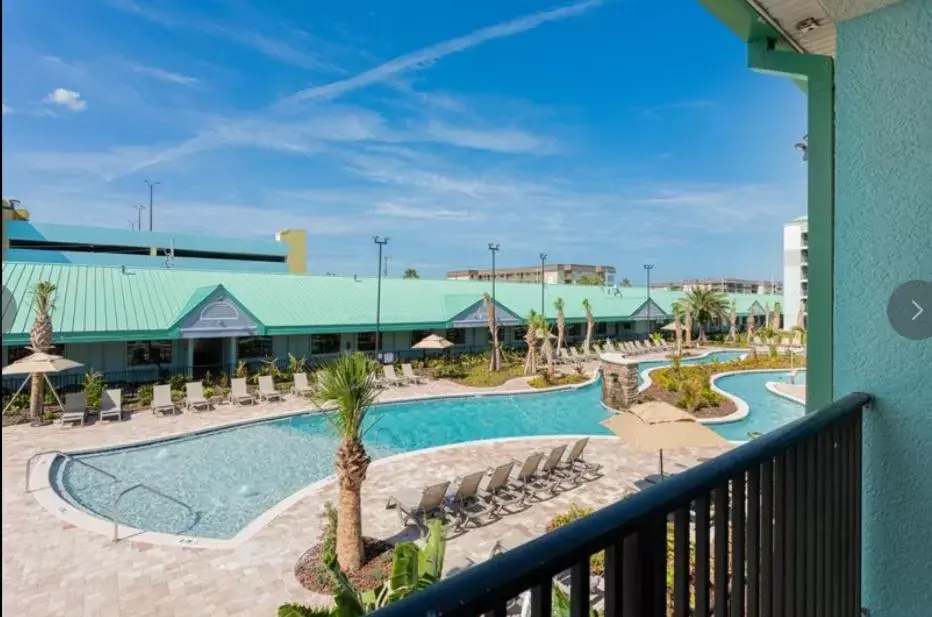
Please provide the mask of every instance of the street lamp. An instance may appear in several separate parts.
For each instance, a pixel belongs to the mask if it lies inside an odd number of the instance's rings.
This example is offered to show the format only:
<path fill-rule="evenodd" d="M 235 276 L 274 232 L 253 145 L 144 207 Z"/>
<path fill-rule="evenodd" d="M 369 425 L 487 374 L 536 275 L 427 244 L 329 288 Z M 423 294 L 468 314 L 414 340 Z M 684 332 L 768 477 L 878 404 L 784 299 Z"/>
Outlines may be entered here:
<path fill-rule="evenodd" d="M 651 299 L 650 292 L 651 294 L 650 279 L 650 273 L 654 266 L 653 264 L 644 264 L 643 267 L 645 269 L 647 277 L 647 312 L 648 326 L 649 334 L 652 329 L 651 322 Z"/>
<path fill-rule="evenodd" d="M 137 223 L 135 229 L 138 230 L 142 230 L 142 211 L 146 209 L 146 206 L 139 204 L 133 206 L 137 211 Z"/>
<path fill-rule="evenodd" d="M 382 356 L 381 349 L 380 324 L 381 281 L 382 279 L 382 271 L 383 259 L 382 254 L 383 248 L 389 241 L 388 237 L 382 238 L 378 236 L 373 236 L 374 243 L 378 245 L 378 255 L 377 270 L 378 274 L 377 293 L 376 326 L 376 339 L 375 344 L 377 357 L 380 361 Z"/>
<path fill-rule="evenodd" d="M 146 179 L 144 182 L 148 185 L 149 189 L 149 231 L 151 232 L 153 229 L 153 209 L 154 187 L 160 183 L 160 181 L 151 182 L 150 180 Z"/>
<path fill-rule="evenodd" d="M 545 313 L 545 264 L 547 257 L 547 253 L 540 253 L 539 257 L 541 262 L 541 314 L 544 315 Z"/>

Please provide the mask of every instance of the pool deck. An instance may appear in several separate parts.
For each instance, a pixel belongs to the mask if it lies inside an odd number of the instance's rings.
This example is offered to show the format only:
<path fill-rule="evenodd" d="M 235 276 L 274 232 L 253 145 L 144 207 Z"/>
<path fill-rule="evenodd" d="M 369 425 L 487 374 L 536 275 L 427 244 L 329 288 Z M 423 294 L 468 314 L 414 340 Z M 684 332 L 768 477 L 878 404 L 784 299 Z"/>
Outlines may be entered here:
<path fill-rule="evenodd" d="M 335 482 L 325 482 L 245 542 L 230 550 L 151 545 L 129 539 L 113 544 L 110 537 L 67 524 L 42 507 L 33 494 L 24 493 L 25 461 L 35 452 L 54 449 L 71 450 L 101 447 L 220 426 L 245 419 L 258 419 L 307 408 L 307 402 L 290 400 L 283 403 L 245 407 L 221 406 L 210 412 L 159 418 L 143 412 L 122 423 L 111 422 L 76 428 L 14 426 L 3 428 L 3 546 L 3 610 L 19 616 L 73 615 L 146 617 L 158 615 L 273 616 L 278 605 L 290 601 L 313 603 L 324 599 L 301 588 L 292 574 L 296 559 L 320 537 L 322 504 L 335 497 Z M 605 465 L 605 476 L 449 541 L 448 565 L 484 559 L 495 540 L 521 541 L 542 534 L 548 520 L 574 503 L 599 508 L 636 489 L 636 482 L 657 471 L 657 457 L 654 453 L 632 451 L 614 437 L 593 438 L 586 452 L 587 458 Z M 402 486 L 418 486 L 474 471 L 477 463 L 492 464 L 569 441 L 551 438 L 481 442 L 412 453 L 373 462 L 363 489 L 364 530 L 367 535 L 397 539 L 412 531 L 402 529 L 395 512 L 384 509 L 386 499 Z M 411 397 L 464 394 L 479 390 L 441 381 L 389 390 L 382 395 L 385 401 Z M 715 451 L 686 449 L 667 454 L 671 466 L 691 466 Z M 532 389 L 519 378 L 496 390 Z"/>

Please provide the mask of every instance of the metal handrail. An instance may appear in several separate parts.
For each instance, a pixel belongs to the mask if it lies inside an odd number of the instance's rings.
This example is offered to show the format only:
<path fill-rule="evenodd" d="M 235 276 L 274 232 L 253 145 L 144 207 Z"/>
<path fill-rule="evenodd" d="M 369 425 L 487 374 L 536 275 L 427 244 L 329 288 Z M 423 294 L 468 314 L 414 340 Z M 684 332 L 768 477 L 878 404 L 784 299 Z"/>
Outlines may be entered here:
<path fill-rule="evenodd" d="M 30 490 L 31 466 L 38 457 L 50 454 L 55 454 L 63 457 L 69 460 L 80 464 L 105 475 L 115 482 L 119 479 L 111 473 L 88 463 L 78 458 L 71 454 L 55 449 L 57 450 L 47 450 L 35 453 L 31 455 L 26 464 L 25 485 L 25 492 L 29 494 Z"/>
<path fill-rule="evenodd" d="M 118 530 L 119 532 L 119 505 L 123 498 L 129 493 L 137 489 L 143 488 L 156 495 L 182 506 L 188 510 L 194 516 L 194 510 L 191 506 L 176 498 L 170 496 L 154 488 L 143 483 L 137 483 L 121 491 L 115 501 L 113 507 L 113 513 L 111 517 L 114 525 L 112 542 L 119 542 Z"/>

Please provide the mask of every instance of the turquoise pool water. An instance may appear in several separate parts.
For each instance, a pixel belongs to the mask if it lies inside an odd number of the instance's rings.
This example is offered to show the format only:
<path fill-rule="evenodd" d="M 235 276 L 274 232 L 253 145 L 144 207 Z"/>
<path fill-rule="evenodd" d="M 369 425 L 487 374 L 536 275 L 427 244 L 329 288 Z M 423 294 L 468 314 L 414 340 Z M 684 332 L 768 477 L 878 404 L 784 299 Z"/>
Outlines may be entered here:
<path fill-rule="evenodd" d="M 721 377 L 715 383 L 721 389 L 742 399 L 748 404 L 751 413 L 743 420 L 713 426 L 714 430 L 726 438 L 733 441 L 749 440 L 749 433 L 766 433 L 802 416 L 804 412 L 804 406 L 769 392 L 765 386 L 765 382 L 789 382 L 790 371 L 785 372 L 752 372 Z M 806 371 L 798 371 L 797 383 L 804 383 Z"/>
<path fill-rule="evenodd" d="M 136 447 L 120 448 L 76 457 L 117 477 L 117 482 L 86 466 L 59 460 L 52 472 L 54 485 L 62 496 L 76 506 L 110 520 L 114 503 L 121 490 L 141 482 L 186 504 L 187 508 L 141 488 L 133 491 L 121 501 L 121 522 L 135 528 L 193 536 L 224 539 L 233 537 L 260 514 L 303 487 L 333 474 L 333 458 L 337 445 L 330 422 L 323 413 L 262 422 Z M 610 435 L 600 423 L 609 415 L 600 404 L 600 383 L 578 389 L 554 393 L 472 397 L 383 405 L 370 412 L 366 448 L 374 459 L 419 449 L 483 439 L 568 434 Z M 714 428 L 729 439 L 744 440 L 748 431 L 766 431 L 786 421 L 782 404 L 793 404 L 766 392 L 760 382 L 761 397 L 755 398 L 753 383 L 736 382 L 736 393 L 751 404 L 753 412 L 737 429 L 725 424 Z M 717 352 L 711 357 L 694 361 L 733 359 L 737 352 Z"/>

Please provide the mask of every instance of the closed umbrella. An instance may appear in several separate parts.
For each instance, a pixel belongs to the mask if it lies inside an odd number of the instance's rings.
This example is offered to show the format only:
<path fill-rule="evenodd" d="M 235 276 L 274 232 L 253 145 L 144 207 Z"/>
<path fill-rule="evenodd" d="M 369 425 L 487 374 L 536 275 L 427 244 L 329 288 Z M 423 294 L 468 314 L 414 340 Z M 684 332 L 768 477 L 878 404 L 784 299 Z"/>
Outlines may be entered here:
<path fill-rule="evenodd" d="M 765 322 L 764 326 L 766 330 L 771 328 L 771 312 L 769 303 L 765 303 L 764 311 L 765 313 Z"/>
<path fill-rule="evenodd" d="M 42 374 L 61 409 L 65 408 L 47 374 L 65 371 L 83 366 L 82 364 L 65 358 L 61 356 L 39 352 L 35 352 L 8 365 L 2 369 L 2 375 L 26 375 L 25 379 L 2 412 L 5 413 L 14 402 L 18 394 L 25 388 L 33 374 Z"/>
<path fill-rule="evenodd" d="M 781 317 L 782 307 L 778 301 L 774 306 L 772 324 L 773 322 L 773 330 L 777 331 L 781 330 Z"/>

